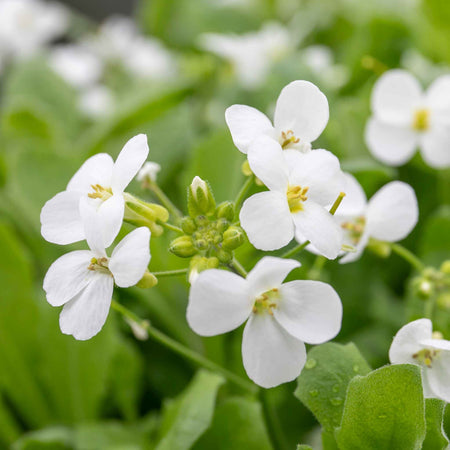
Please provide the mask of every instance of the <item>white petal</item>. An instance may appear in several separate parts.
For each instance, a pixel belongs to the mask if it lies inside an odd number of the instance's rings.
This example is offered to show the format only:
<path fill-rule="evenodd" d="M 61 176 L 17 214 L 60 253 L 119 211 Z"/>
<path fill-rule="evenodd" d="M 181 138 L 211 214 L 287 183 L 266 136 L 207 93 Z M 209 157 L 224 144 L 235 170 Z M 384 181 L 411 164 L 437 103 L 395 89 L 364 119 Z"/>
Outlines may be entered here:
<path fill-rule="evenodd" d="M 414 354 L 423 349 L 423 347 L 420 342 L 426 339 L 430 339 L 432 336 L 432 322 L 428 319 L 418 319 L 403 326 L 398 332 L 394 338 L 389 351 L 389 359 L 392 364 L 402 364 L 406 363 L 417 364 L 417 360 L 413 358 Z"/>
<path fill-rule="evenodd" d="M 405 183 L 399 181 L 395 181 L 385 185 L 370 199 L 367 210 L 367 219 L 366 226 L 368 231 L 371 236 L 382 241 L 395 242 L 404 239 L 412 230 L 415 226 L 418 220 L 418 207 L 416 195 L 412 187 Z"/>
<path fill-rule="evenodd" d="M 45 276 L 43 284 L 43 288 L 46 293 L 47 301 L 53 306 L 61 306 L 80 292 L 92 279 L 94 272 L 87 269 L 93 254 L 89 251 L 81 250 L 71 252 L 64 255 L 57 259 L 49 268 Z"/>
<path fill-rule="evenodd" d="M 334 338 L 338 334 L 341 327 L 342 317 L 342 303 L 336 291 L 328 284 L 317 281 L 313 281 L 298 280 L 283 284 L 280 288 L 280 299 L 277 307 L 273 309 L 274 316 L 283 328 L 296 338 L 302 341 L 312 344 L 319 344 Z"/>
<path fill-rule="evenodd" d="M 300 233 L 298 241 L 301 242 L 302 239 L 307 238 L 321 254 L 329 259 L 335 259 L 340 252 L 343 240 L 343 233 L 341 228 L 335 219 L 326 209 L 310 200 L 307 200 L 303 205 L 302 211 L 291 215 L 294 221 L 295 227 Z"/>
<path fill-rule="evenodd" d="M 82 220 L 83 221 L 85 238 L 89 247 L 94 253 L 96 257 L 106 257 L 105 247 L 104 245 L 102 228 L 99 215 L 96 208 L 95 203 L 91 202 L 87 197 L 83 197 L 80 201 L 79 209 Z"/>
<path fill-rule="evenodd" d="M 435 112 L 447 114 L 450 113 L 450 75 L 443 75 L 434 80 L 427 90 L 425 95 L 426 99 L 425 101 L 427 106 Z"/>
<path fill-rule="evenodd" d="M 308 198 L 324 206 L 334 202 L 344 187 L 344 180 L 338 158 L 330 152 L 326 150 L 315 150 L 303 155 L 299 159 L 299 163 L 292 167 L 289 178 L 289 183 L 293 186 L 298 185 L 309 188 L 307 195 Z"/>
<path fill-rule="evenodd" d="M 354 176 L 348 173 L 343 173 L 344 181 L 343 192 L 346 194 L 338 208 L 335 214 L 337 216 L 346 216 L 346 217 L 363 215 L 367 205 L 367 199 L 364 190 Z"/>
<path fill-rule="evenodd" d="M 214 269 L 210 269 L 200 273 L 193 283 L 189 295 L 189 302 L 187 310 L 187 320 L 191 328 L 198 334 L 204 336 L 212 336 L 224 333 L 233 330 L 242 324 L 249 316 L 253 308 L 254 298 L 251 296 L 245 279 L 233 273 L 222 270 Z"/>
<path fill-rule="evenodd" d="M 279 288 L 284 280 L 290 272 L 296 268 L 301 266 L 300 262 L 290 259 L 285 259 L 276 257 L 266 256 L 260 260 L 248 274 L 246 279 L 249 284 L 252 294 L 255 298 L 267 291 L 274 288 Z"/>
<path fill-rule="evenodd" d="M 442 351 L 436 361 L 433 361 L 431 368 L 424 368 L 423 370 L 427 372 L 427 377 L 430 388 L 437 398 L 450 402 L 450 352 L 446 351 Z"/>
<path fill-rule="evenodd" d="M 274 135 L 274 130 L 272 124 L 265 114 L 254 108 L 249 106 L 236 104 L 229 107 L 225 113 L 225 119 L 231 134 L 235 146 L 243 153 L 247 153 L 249 146 L 255 138 L 264 135 Z"/>
<path fill-rule="evenodd" d="M 375 118 L 370 118 L 367 124 L 365 132 L 365 138 L 366 144 L 372 154 L 375 158 L 388 165 L 397 166 L 404 164 L 411 158 L 415 151 L 417 146 L 418 140 L 416 133 L 408 126 L 402 126 L 392 125 L 386 122 L 383 122 Z"/>
<path fill-rule="evenodd" d="M 69 302 L 65 304 L 60 316 L 60 325 L 61 331 L 65 334 L 73 335 L 78 340 L 86 340 L 91 338 L 97 334 L 103 326 L 108 315 L 112 297 L 114 283 L 112 276 L 104 274 L 98 274 L 80 293 Z"/>
<path fill-rule="evenodd" d="M 244 203 L 240 213 L 240 221 L 241 225 L 246 232 L 249 240 L 256 248 L 263 250 L 274 250 L 283 247 L 289 243 L 294 236 L 294 226 L 287 201 L 286 195 L 276 192 L 269 191 L 256 194 L 247 199 Z"/>
<path fill-rule="evenodd" d="M 248 152 L 248 159 L 250 167 L 255 175 L 271 190 L 275 190 L 286 193 L 288 185 L 288 167 L 284 158 L 282 149 L 278 142 L 271 138 L 266 136 L 262 136 L 254 141 L 249 147 Z"/>
<path fill-rule="evenodd" d="M 110 187 L 113 165 L 113 161 L 110 155 L 104 153 L 100 153 L 93 156 L 87 160 L 85 162 L 75 174 L 69 182 L 67 188 L 70 191 L 79 191 L 85 193 L 92 191 L 91 185 L 95 185 L 98 184 L 106 188 Z"/>
<path fill-rule="evenodd" d="M 371 100 L 372 106 L 372 110 L 377 117 L 389 123 L 401 123 L 406 125 L 410 122 L 414 109 L 419 106 L 422 99 L 422 89 L 419 83 L 415 77 L 407 71 L 395 69 L 386 72 L 379 78 L 374 87 Z"/>
<path fill-rule="evenodd" d="M 424 160 L 427 164 L 434 168 L 445 168 L 450 166 L 450 126 L 438 126 L 426 133 L 421 138 L 421 153 Z"/>
<path fill-rule="evenodd" d="M 285 131 L 292 130 L 295 136 L 302 141 L 311 142 L 317 139 L 324 129 L 329 119 L 329 108 L 326 96 L 313 84 L 307 81 L 301 80 L 297 80 L 292 82 L 283 88 L 278 98 L 274 118 L 275 129 L 280 132 Z"/>
<path fill-rule="evenodd" d="M 125 203 L 123 195 L 119 193 L 114 195 L 102 203 L 97 210 L 98 218 L 101 228 L 104 248 L 108 248 L 117 236 L 121 228 L 123 222 Z"/>
<path fill-rule="evenodd" d="M 306 361 L 306 350 L 303 342 L 293 337 L 283 329 L 271 315 L 264 313 L 260 314 L 252 314 L 244 329 L 242 345 L 242 354 L 244 367 L 250 379 L 260 386 L 266 388 L 270 388 L 295 379 L 300 373 Z"/>
<path fill-rule="evenodd" d="M 112 253 L 109 263 L 109 268 L 113 275 L 115 283 L 120 287 L 126 288 L 137 284 L 144 274 L 150 261 L 150 230 L 145 227 L 141 227 L 134 230 L 125 237 L 116 247 Z"/>
<path fill-rule="evenodd" d="M 138 172 L 141 167 L 146 160 L 148 155 L 149 149 L 147 141 L 147 136 L 144 134 L 139 134 L 128 141 L 121 151 L 114 165 L 112 172 L 111 186 L 114 193 L 118 193 L 123 192 L 128 185 Z"/>
<path fill-rule="evenodd" d="M 73 243 L 84 239 L 84 230 L 79 211 L 79 207 L 80 199 L 83 194 L 79 192 L 62 191 L 53 197 L 53 198 L 46 202 L 41 211 L 40 217 L 41 227 L 41 235 L 49 242 L 62 245 Z"/>
<path fill-rule="evenodd" d="M 450 351 L 450 341 L 442 339 L 436 339 L 430 338 L 432 339 L 425 339 L 420 341 L 421 345 L 424 347 L 437 349 L 439 350 Z"/>

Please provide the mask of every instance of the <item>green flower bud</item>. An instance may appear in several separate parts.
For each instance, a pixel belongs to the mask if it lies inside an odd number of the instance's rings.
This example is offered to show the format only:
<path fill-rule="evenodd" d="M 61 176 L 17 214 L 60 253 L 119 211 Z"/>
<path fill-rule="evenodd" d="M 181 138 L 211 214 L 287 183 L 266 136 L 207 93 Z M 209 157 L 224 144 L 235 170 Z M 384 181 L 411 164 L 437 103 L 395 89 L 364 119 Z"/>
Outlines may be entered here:
<path fill-rule="evenodd" d="M 450 260 L 446 260 L 441 264 L 440 271 L 445 274 L 448 275 L 450 275 Z"/>
<path fill-rule="evenodd" d="M 368 248 L 379 257 L 386 258 L 390 256 L 391 252 L 391 248 L 389 244 L 389 243 L 371 238 L 369 241 Z"/>
<path fill-rule="evenodd" d="M 437 305 L 440 309 L 449 310 L 450 310 L 450 292 L 446 292 L 441 294 L 437 297 L 437 302 L 436 300 Z"/>
<path fill-rule="evenodd" d="M 197 227 L 194 221 L 191 217 L 184 217 L 181 222 L 181 227 L 184 232 L 189 235 L 191 235 L 196 231 Z"/>
<path fill-rule="evenodd" d="M 193 239 L 189 236 L 185 235 L 179 237 L 172 241 L 169 247 L 169 251 L 170 251 L 177 256 L 184 258 L 187 258 L 195 255 L 198 251 L 194 244 Z"/>
<path fill-rule="evenodd" d="M 223 235 L 223 239 L 222 248 L 225 250 L 233 250 L 241 246 L 244 242 L 244 234 L 243 230 L 239 227 L 235 226 L 231 226 L 225 231 Z"/>
<path fill-rule="evenodd" d="M 195 217 L 194 221 L 197 226 L 200 227 L 204 227 L 208 225 L 209 223 L 209 221 L 206 216 L 202 215 L 198 215 L 200 216 Z"/>
<path fill-rule="evenodd" d="M 208 269 L 211 269 L 218 268 L 220 263 L 218 258 L 216 257 L 209 257 L 211 258 L 207 258 L 206 265 Z"/>
<path fill-rule="evenodd" d="M 218 206 L 216 213 L 218 218 L 223 218 L 230 222 L 233 221 L 235 212 L 233 203 L 229 201 L 225 201 Z"/>
<path fill-rule="evenodd" d="M 138 287 L 144 289 L 151 288 L 157 285 L 158 281 L 156 277 L 151 273 L 147 270 L 144 274 L 144 275 L 141 279 L 136 285 Z"/>
<path fill-rule="evenodd" d="M 193 242 L 196 248 L 202 251 L 208 249 L 209 245 L 207 241 L 204 239 L 198 239 Z"/>
<path fill-rule="evenodd" d="M 224 218 L 220 218 L 220 219 L 216 221 L 216 226 L 217 230 L 221 233 L 223 233 L 228 229 L 230 224 L 229 224 L 228 220 Z"/>
<path fill-rule="evenodd" d="M 188 192 L 188 207 L 189 213 L 191 217 L 195 217 L 199 215 L 210 215 L 214 214 L 216 205 L 211 189 L 207 182 L 196 176 L 189 187 Z"/>
<path fill-rule="evenodd" d="M 221 249 L 217 251 L 217 257 L 220 262 L 224 264 L 227 264 L 232 260 L 233 256 L 232 252 L 222 249 Z"/>

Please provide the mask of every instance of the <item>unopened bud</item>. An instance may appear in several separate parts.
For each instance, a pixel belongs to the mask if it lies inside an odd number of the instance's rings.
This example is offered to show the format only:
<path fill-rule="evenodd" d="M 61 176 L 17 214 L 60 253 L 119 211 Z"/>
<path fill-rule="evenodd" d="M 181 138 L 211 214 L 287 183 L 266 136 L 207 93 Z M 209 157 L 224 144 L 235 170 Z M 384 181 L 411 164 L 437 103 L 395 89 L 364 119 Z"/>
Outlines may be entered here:
<path fill-rule="evenodd" d="M 161 167 L 158 163 L 147 161 L 143 166 L 138 173 L 136 177 L 138 181 L 140 181 L 145 184 L 156 183 L 157 175 L 161 169 Z"/>
<path fill-rule="evenodd" d="M 228 229 L 230 224 L 228 220 L 224 218 L 220 218 L 220 219 L 216 221 L 216 226 L 217 230 L 221 233 L 223 233 Z"/>
<path fill-rule="evenodd" d="M 391 248 L 389 244 L 389 243 L 370 238 L 372 239 L 369 240 L 368 248 L 379 257 L 386 258 L 390 256 L 391 252 Z"/>
<path fill-rule="evenodd" d="M 437 297 L 436 303 L 437 305 L 440 309 L 449 310 L 450 310 L 450 294 L 449 292 L 446 292 L 441 294 Z"/>
<path fill-rule="evenodd" d="M 194 241 L 195 248 L 196 247 L 200 250 L 206 250 L 209 246 L 208 242 L 204 239 L 198 239 Z"/>
<path fill-rule="evenodd" d="M 236 226 L 231 226 L 223 233 L 223 238 L 222 249 L 231 251 L 234 250 L 243 244 L 244 240 L 244 234 L 241 228 Z"/>
<path fill-rule="evenodd" d="M 183 231 L 187 234 L 191 235 L 196 231 L 197 227 L 194 221 L 191 217 L 184 217 L 181 221 L 181 227 Z"/>
<path fill-rule="evenodd" d="M 210 215 L 214 213 L 215 209 L 215 201 L 213 195 L 209 186 L 207 182 L 196 176 L 189 187 L 188 192 L 188 207 L 189 213 L 191 217 L 195 217 L 199 215 Z"/>
<path fill-rule="evenodd" d="M 194 221 L 197 226 L 200 227 L 204 227 L 209 224 L 209 221 L 207 217 L 203 215 L 198 215 L 200 216 L 195 217 Z"/>
<path fill-rule="evenodd" d="M 235 212 L 233 203 L 229 201 L 227 201 L 220 204 L 217 209 L 217 216 L 219 219 L 223 218 L 230 222 L 233 221 Z"/>
<path fill-rule="evenodd" d="M 441 264 L 440 271 L 445 274 L 448 275 L 450 275 L 450 260 L 446 260 Z"/>
<path fill-rule="evenodd" d="M 212 257 L 208 258 L 197 255 L 192 258 L 190 265 L 189 282 L 192 284 L 196 279 L 200 273 L 204 271 L 209 269 L 213 269 L 218 267 L 220 263 L 217 257 Z"/>
<path fill-rule="evenodd" d="M 241 168 L 242 173 L 247 177 L 253 175 L 253 173 L 250 167 L 248 160 L 246 159 L 242 165 Z"/>
<path fill-rule="evenodd" d="M 233 256 L 233 254 L 229 251 L 222 249 L 221 249 L 217 251 L 217 257 L 221 263 L 226 264 L 227 264 L 232 260 Z"/>
<path fill-rule="evenodd" d="M 149 336 L 148 337 L 148 332 L 146 328 L 146 326 L 150 325 L 150 322 L 146 320 L 142 321 L 142 323 L 139 323 L 135 321 L 128 318 L 125 318 L 125 320 L 129 325 L 135 338 L 142 341 L 147 340 Z"/>
<path fill-rule="evenodd" d="M 220 262 L 219 261 L 217 257 L 209 257 L 211 258 L 207 258 L 207 260 L 206 264 L 208 269 L 213 269 L 219 267 Z"/>
<path fill-rule="evenodd" d="M 151 273 L 147 270 L 144 274 L 140 281 L 135 285 L 138 287 L 144 289 L 151 288 L 155 286 L 158 282 L 157 278 Z"/>
<path fill-rule="evenodd" d="M 185 235 L 179 237 L 172 241 L 169 247 L 169 251 L 170 251 L 177 256 L 184 258 L 192 257 L 196 254 L 198 250 L 194 245 L 193 239 L 189 236 Z"/>

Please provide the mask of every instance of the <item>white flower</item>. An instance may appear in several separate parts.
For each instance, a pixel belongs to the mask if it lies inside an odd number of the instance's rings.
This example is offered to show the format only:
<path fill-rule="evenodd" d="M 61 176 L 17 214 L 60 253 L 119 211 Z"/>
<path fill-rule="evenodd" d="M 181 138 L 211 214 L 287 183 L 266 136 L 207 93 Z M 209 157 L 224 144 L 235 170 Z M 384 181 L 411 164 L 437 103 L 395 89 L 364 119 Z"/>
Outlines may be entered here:
<path fill-rule="evenodd" d="M 230 331 L 238 327 L 248 319 L 243 334 L 242 351 L 243 363 L 249 378 L 262 387 L 269 388 L 292 380 L 298 376 L 307 360 L 304 342 L 312 344 L 319 344 L 329 340 L 337 335 L 341 327 L 342 305 L 338 295 L 331 286 L 322 282 L 299 280 L 281 284 L 288 273 L 301 265 L 297 261 L 271 257 L 263 257 L 245 279 L 227 271 L 212 269 L 200 273 L 191 287 L 187 312 L 188 323 L 195 332 L 203 336 L 213 336 Z"/>
<path fill-rule="evenodd" d="M 85 231 L 79 209 L 80 199 L 86 199 L 95 207 L 100 220 L 104 246 L 109 247 L 117 235 L 122 223 L 125 203 L 124 196 L 124 191 L 146 159 L 149 152 L 146 135 L 140 134 L 129 140 L 125 145 L 115 163 L 110 155 L 103 153 L 95 155 L 87 160 L 71 179 L 65 191 L 59 193 L 45 204 L 41 212 L 41 234 L 47 241 L 58 244 L 68 244 L 85 239 Z"/>
<path fill-rule="evenodd" d="M 382 75 L 375 85 L 372 96 L 372 109 L 373 115 L 367 124 L 366 133 L 366 141 L 370 150 L 375 157 L 386 164 L 396 166 L 406 163 L 413 155 L 417 147 L 420 147 L 423 158 L 427 164 L 436 168 L 450 166 L 450 75 L 438 77 L 424 94 L 419 83 L 409 72 L 401 70 L 391 70 Z"/>
<path fill-rule="evenodd" d="M 79 109 L 88 116 L 92 118 L 99 118 L 113 113 L 116 106 L 114 97 L 112 91 L 104 85 L 94 85 L 81 92 L 79 100 Z"/>
<path fill-rule="evenodd" d="M 432 332 L 432 322 L 428 319 L 419 319 L 407 324 L 400 329 L 394 338 L 389 351 L 389 358 L 392 364 L 412 364 L 419 365 L 422 369 L 422 379 L 424 394 L 425 398 L 438 398 L 450 403 L 450 341 L 444 340 L 441 334 Z"/>
<path fill-rule="evenodd" d="M 327 150 L 317 150 L 305 154 L 283 151 L 278 143 L 266 136 L 258 139 L 249 147 L 248 158 L 250 166 L 254 174 L 271 190 L 255 194 L 245 201 L 240 213 L 240 222 L 247 234 L 250 241 L 256 248 L 264 250 L 275 250 L 288 244 L 294 236 L 298 239 L 308 239 L 326 258 L 335 259 L 340 252 L 342 243 L 342 231 L 332 215 L 323 207 L 337 199 L 342 186 L 342 175 L 338 159 Z"/>
<path fill-rule="evenodd" d="M 346 194 L 335 215 L 344 231 L 344 244 L 355 248 L 356 252 L 350 252 L 340 259 L 340 263 L 347 263 L 358 260 L 371 238 L 386 242 L 396 242 L 405 238 L 415 226 L 418 220 L 418 207 L 416 195 L 411 186 L 403 182 L 398 181 L 390 182 L 377 191 L 368 202 L 362 188 L 355 178 L 349 174 L 345 174 L 346 183 L 344 189 Z"/>
<path fill-rule="evenodd" d="M 273 125 L 266 115 L 252 107 L 244 105 L 233 105 L 226 110 L 225 117 L 235 145 L 241 152 L 246 153 L 252 142 L 259 136 L 268 136 L 278 141 L 284 149 L 294 149 L 306 152 L 311 149 L 311 143 L 317 139 L 324 129 L 329 119 L 329 110 L 327 98 L 314 84 L 303 80 L 296 80 L 284 87 L 277 100 Z"/>
<path fill-rule="evenodd" d="M 52 69 L 67 82 L 76 88 L 85 88 L 93 85 L 99 80 L 102 74 L 103 68 L 101 60 L 87 48 L 83 46 L 74 44 L 58 45 L 52 49 L 49 55 L 49 64 Z"/>
<path fill-rule="evenodd" d="M 200 36 L 199 45 L 204 49 L 230 62 L 234 69 L 239 82 L 247 89 L 257 89 L 265 81 L 274 62 L 278 61 L 283 56 L 291 51 L 293 47 L 293 41 L 287 29 L 276 23 L 268 23 L 261 30 L 240 35 L 226 35 L 211 33 L 206 33 Z"/>
<path fill-rule="evenodd" d="M 144 164 L 142 168 L 139 172 L 137 176 L 137 180 L 142 182 L 147 180 L 154 183 L 157 181 L 157 176 L 161 169 L 161 167 L 158 163 L 150 161 L 149 161 Z"/>
<path fill-rule="evenodd" d="M 62 35 L 66 30 L 68 26 L 68 12 L 61 4 L 46 2 L 39 0 L 0 0 L 0 50 L 11 56 L 20 58 L 29 56 L 46 45 L 52 40 Z"/>
<path fill-rule="evenodd" d="M 144 274 L 150 261 L 150 252 L 149 248 L 150 232 L 146 227 L 137 228 L 126 236 L 114 249 L 110 258 L 106 254 L 97 215 L 91 206 L 84 201 L 81 210 L 84 221 L 85 234 L 90 250 L 73 251 L 60 257 L 51 265 L 44 279 L 44 289 L 49 303 L 53 306 L 64 306 L 60 316 L 60 330 L 65 334 L 73 335 L 77 340 L 88 340 L 99 332 L 105 323 L 110 307 L 114 285 L 125 288 L 137 284 Z"/>

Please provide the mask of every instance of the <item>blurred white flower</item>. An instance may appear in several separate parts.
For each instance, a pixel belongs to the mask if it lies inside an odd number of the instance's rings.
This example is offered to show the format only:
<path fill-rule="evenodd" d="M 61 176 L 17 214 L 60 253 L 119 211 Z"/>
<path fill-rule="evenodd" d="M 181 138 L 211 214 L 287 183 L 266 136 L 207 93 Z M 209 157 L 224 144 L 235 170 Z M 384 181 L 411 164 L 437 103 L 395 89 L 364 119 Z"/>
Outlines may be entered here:
<path fill-rule="evenodd" d="M 389 351 L 389 358 L 392 364 L 413 364 L 422 367 L 422 380 L 424 395 L 427 398 L 438 398 L 450 403 L 450 341 L 444 340 L 439 332 L 433 334 L 432 327 L 432 322 L 428 319 L 423 318 L 414 321 L 407 324 L 400 329 L 394 338 Z"/>
<path fill-rule="evenodd" d="M 60 316 L 60 330 L 65 334 L 73 335 L 77 340 L 86 340 L 91 338 L 99 332 L 105 323 L 111 303 L 114 284 L 124 288 L 137 284 L 144 274 L 150 261 L 150 252 L 149 248 L 150 232 L 146 227 L 137 228 L 126 236 L 115 248 L 109 259 L 105 250 L 97 214 L 90 205 L 84 204 L 81 209 L 86 237 L 90 250 L 73 251 L 57 259 L 50 267 L 44 279 L 44 289 L 49 303 L 53 306 L 64 306 Z"/>
<path fill-rule="evenodd" d="M 238 327 L 248 319 L 243 334 L 242 351 L 243 363 L 248 376 L 258 385 L 268 388 L 293 380 L 299 375 L 306 361 L 306 352 L 304 343 L 319 344 L 334 338 L 340 330 L 342 315 L 342 305 L 338 295 L 330 285 L 321 282 L 299 280 L 281 284 L 286 276 L 301 263 L 297 261 L 271 257 L 263 257 L 245 279 L 235 274 L 222 270 L 212 269 L 201 272 L 193 283 L 190 291 L 187 318 L 189 324 L 194 331 L 203 336 L 213 336 L 230 331 Z"/>
<path fill-rule="evenodd" d="M 342 175 L 338 159 L 327 150 L 317 150 L 304 154 L 297 152 L 284 152 L 278 143 L 265 135 L 255 141 L 249 148 L 248 159 L 252 171 L 270 190 L 255 194 L 245 201 L 240 213 L 240 222 L 252 244 L 257 248 L 263 250 L 275 250 L 288 244 L 293 237 L 310 240 L 320 253 L 330 259 L 336 258 L 341 249 L 343 235 L 342 230 L 337 222 L 324 207 L 337 199 L 342 187 Z"/>
<path fill-rule="evenodd" d="M 245 87 L 249 89 L 257 89 L 266 79 L 270 71 L 271 66 L 291 51 L 294 47 L 293 39 L 286 28 L 279 24 L 270 22 L 264 25 L 261 30 L 240 35 L 227 35 L 211 33 L 206 33 L 200 36 L 199 41 L 200 47 L 228 61 L 233 67 L 240 83 Z"/>
<path fill-rule="evenodd" d="M 241 152 L 246 153 L 254 140 L 260 136 L 269 136 L 275 140 L 285 149 L 294 149 L 307 153 L 311 148 L 311 143 L 317 139 L 324 129 L 329 119 L 329 108 L 326 96 L 312 83 L 302 80 L 298 80 L 290 83 L 283 88 L 277 100 L 273 125 L 266 115 L 252 107 L 244 105 L 233 105 L 226 110 L 225 117 L 235 145 Z"/>
<path fill-rule="evenodd" d="M 157 176 L 161 169 L 161 167 L 158 163 L 150 161 L 148 161 L 143 165 L 142 169 L 138 172 L 137 179 L 139 181 L 143 182 L 148 181 L 154 183 L 157 181 Z"/>
<path fill-rule="evenodd" d="M 67 9 L 60 4 L 38 0 L 0 0 L 0 51 L 12 57 L 21 58 L 29 56 L 37 51 L 56 38 L 60 36 L 67 30 L 69 23 L 69 15 Z"/>
<path fill-rule="evenodd" d="M 115 100 L 112 91 L 104 85 L 97 84 L 83 90 L 80 95 L 79 102 L 79 109 L 88 116 L 94 118 L 102 117 L 113 113 L 115 109 Z"/>
<path fill-rule="evenodd" d="M 141 134 L 134 137 L 127 142 L 114 163 L 110 155 L 102 153 L 93 156 L 86 161 L 69 182 L 66 190 L 57 194 L 44 205 L 41 212 L 41 234 L 47 241 L 58 244 L 68 244 L 85 239 L 85 229 L 80 213 L 80 204 L 82 199 L 88 201 L 95 209 L 100 221 L 104 247 L 109 247 L 120 230 L 123 220 L 125 203 L 124 190 L 135 176 L 148 156 L 147 136 Z"/>
<path fill-rule="evenodd" d="M 81 89 L 89 87 L 98 82 L 102 75 L 103 69 L 103 65 L 100 59 L 91 51 L 82 45 L 70 44 L 56 46 L 51 49 L 48 57 L 50 67 L 68 83 L 76 88 Z"/>
<path fill-rule="evenodd" d="M 408 72 L 398 69 L 389 71 L 382 75 L 375 85 L 372 95 L 372 109 L 373 115 L 367 124 L 365 136 L 367 145 L 374 156 L 381 161 L 389 165 L 396 166 L 406 163 L 413 155 L 417 147 L 420 147 L 422 156 L 426 163 L 433 167 L 438 168 L 450 166 L 450 75 L 441 76 L 434 81 L 425 93 L 416 79 Z"/>

